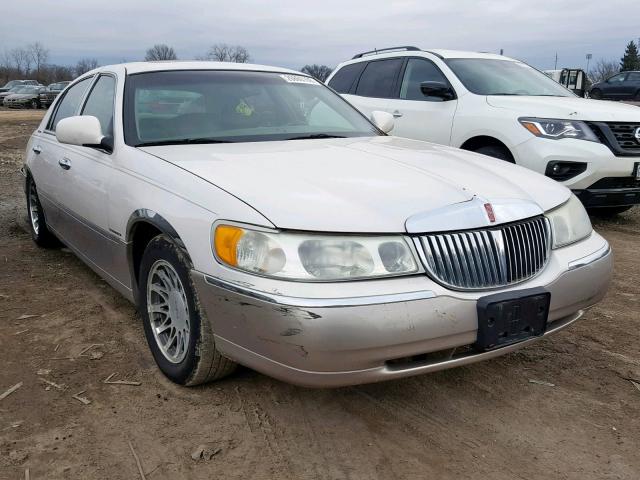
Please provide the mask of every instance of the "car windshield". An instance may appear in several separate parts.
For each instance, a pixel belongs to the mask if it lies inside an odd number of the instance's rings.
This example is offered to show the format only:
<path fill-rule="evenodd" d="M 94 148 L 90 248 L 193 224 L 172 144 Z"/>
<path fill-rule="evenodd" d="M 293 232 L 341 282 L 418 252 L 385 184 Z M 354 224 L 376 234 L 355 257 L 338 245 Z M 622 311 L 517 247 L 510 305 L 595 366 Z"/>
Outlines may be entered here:
<path fill-rule="evenodd" d="M 67 84 L 68 83 L 55 83 L 48 86 L 48 90 L 59 91 L 65 88 Z"/>
<path fill-rule="evenodd" d="M 13 88 L 22 83 L 18 80 L 12 80 L 5 84 L 3 88 L 8 89 L 9 89 Z"/>
<path fill-rule="evenodd" d="M 221 71 L 197 70 L 193 71 L 170 71 L 135 74 L 128 77 L 126 84 L 124 111 L 125 141 L 134 146 L 188 143 L 246 142 L 317 138 L 372 136 L 382 135 L 370 122 L 338 95 L 316 80 L 302 75 L 247 71 Z"/>
<path fill-rule="evenodd" d="M 37 87 L 31 86 L 20 86 L 22 87 L 18 87 L 14 90 L 11 91 L 15 93 L 22 94 L 35 93 L 37 89 Z"/>
<path fill-rule="evenodd" d="M 575 95 L 544 74 L 521 62 L 505 60 L 476 58 L 472 59 L 465 58 L 446 59 L 447 64 L 468 90 L 479 95 L 547 96 L 570 97 Z"/>

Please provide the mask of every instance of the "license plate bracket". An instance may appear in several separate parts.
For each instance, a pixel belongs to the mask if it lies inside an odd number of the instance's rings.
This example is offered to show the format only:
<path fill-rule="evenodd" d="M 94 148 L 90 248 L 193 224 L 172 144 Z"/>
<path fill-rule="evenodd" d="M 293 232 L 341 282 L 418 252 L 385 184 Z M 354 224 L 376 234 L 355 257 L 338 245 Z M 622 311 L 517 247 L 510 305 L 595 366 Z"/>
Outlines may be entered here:
<path fill-rule="evenodd" d="M 546 331 L 550 301 L 550 293 L 542 288 L 529 289 L 503 293 L 482 297 L 477 301 L 478 331 L 477 340 L 474 346 L 478 351 L 488 351 L 523 341 L 530 338 L 543 335 Z"/>

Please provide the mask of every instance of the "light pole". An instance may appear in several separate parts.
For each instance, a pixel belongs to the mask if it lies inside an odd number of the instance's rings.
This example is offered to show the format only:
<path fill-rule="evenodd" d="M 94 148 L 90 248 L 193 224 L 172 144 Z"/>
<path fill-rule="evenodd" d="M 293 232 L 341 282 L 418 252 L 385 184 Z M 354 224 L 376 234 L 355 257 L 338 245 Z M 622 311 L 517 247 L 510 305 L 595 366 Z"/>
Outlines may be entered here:
<path fill-rule="evenodd" d="M 592 60 L 592 55 L 591 53 L 587 53 L 586 56 L 587 63 L 586 68 L 587 75 L 588 75 L 589 69 L 589 65 L 591 58 Z"/>

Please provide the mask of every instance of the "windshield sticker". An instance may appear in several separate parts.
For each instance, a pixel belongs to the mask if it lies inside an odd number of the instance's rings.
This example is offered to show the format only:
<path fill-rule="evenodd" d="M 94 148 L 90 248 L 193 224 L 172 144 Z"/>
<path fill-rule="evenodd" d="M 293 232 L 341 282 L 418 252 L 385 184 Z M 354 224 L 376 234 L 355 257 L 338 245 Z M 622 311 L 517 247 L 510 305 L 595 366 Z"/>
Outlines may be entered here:
<path fill-rule="evenodd" d="M 300 75 L 282 74 L 279 76 L 289 83 L 297 83 L 310 84 L 317 85 L 319 82 L 312 78 L 306 76 Z"/>

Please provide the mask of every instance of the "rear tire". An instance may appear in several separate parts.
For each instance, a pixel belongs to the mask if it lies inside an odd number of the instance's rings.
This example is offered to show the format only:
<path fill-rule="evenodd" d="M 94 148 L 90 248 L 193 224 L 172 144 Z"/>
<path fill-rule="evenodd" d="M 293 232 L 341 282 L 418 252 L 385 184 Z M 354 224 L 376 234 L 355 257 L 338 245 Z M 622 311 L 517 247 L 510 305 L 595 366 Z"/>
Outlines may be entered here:
<path fill-rule="evenodd" d="M 60 243 L 53 233 L 47 227 L 44 211 L 39 200 L 35 183 L 30 175 L 27 180 L 26 190 L 27 210 L 29 222 L 29 228 L 33 241 L 39 246 L 43 248 L 54 248 L 60 246 Z"/>
<path fill-rule="evenodd" d="M 589 214 L 597 217 L 604 218 L 610 218 L 615 216 L 626 211 L 630 210 L 634 206 L 619 206 L 615 207 L 609 207 L 591 208 L 587 209 Z"/>
<path fill-rule="evenodd" d="M 186 252 L 166 235 L 158 235 L 150 241 L 144 252 L 140 266 L 138 306 L 143 320 L 146 339 L 156 362 L 162 373 L 175 383 L 188 386 L 194 386 L 222 378 L 232 373 L 236 367 L 236 363 L 225 357 L 216 349 L 212 328 L 200 304 L 190 274 L 191 262 Z"/>
<path fill-rule="evenodd" d="M 32 99 L 34 100 L 31 100 L 30 105 L 32 109 L 39 109 L 39 103 L 36 99 Z"/>
<path fill-rule="evenodd" d="M 499 145 L 486 145 L 477 148 L 474 150 L 475 152 L 512 163 L 516 163 L 515 162 L 511 153 L 506 147 Z"/>
<path fill-rule="evenodd" d="M 590 98 L 595 99 L 597 100 L 602 99 L 602 94 L 600 90 L 598 89 L 593 89 L 590 93 Z"/>

